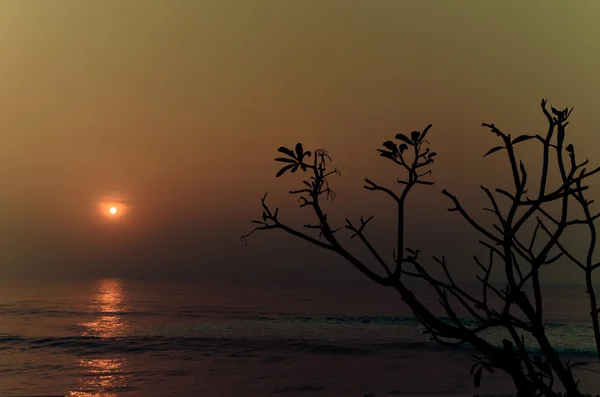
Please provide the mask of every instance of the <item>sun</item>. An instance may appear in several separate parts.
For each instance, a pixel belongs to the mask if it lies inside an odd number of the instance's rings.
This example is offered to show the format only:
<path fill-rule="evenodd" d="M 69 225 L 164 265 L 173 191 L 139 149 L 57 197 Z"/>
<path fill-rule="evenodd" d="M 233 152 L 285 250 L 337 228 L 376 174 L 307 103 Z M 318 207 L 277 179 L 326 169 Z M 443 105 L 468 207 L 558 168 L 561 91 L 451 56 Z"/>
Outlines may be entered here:
<path fill-rule="evenodd" d="M 129 222 L 132 208 L 131 207 L 129 198 L 114 194 L 112 195 L 102 196 L 97 199 L 95 206 L 95 214 L 100 222 L 106 222 L 109 224 L 120 224 L 124 222 Z"/>

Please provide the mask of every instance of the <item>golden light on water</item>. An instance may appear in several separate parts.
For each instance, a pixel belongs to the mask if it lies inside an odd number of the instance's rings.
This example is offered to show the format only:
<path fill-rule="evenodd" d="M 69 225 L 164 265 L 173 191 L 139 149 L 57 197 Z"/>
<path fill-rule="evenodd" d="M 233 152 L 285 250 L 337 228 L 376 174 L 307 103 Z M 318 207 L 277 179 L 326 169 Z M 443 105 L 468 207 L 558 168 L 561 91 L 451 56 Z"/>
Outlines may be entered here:
<path fill-rule="evenodd" d="M 105 279 L 99 281 L 93 296 L 90 311 L 96 313 L 97 318 L 91 321 L 80 324 L 84 330 L 82 335 L 88 337 L 110 338 L 122 335 L 127 331 L 128 325 L 124 316 L 129 310 L 126 300 L 125 287 L 123 281 L 119 279 Z M 77 360 L 77 366 L 82 370 L 81 385 L 78 391 L 71 391 L 67 396 L 76 397 L 117 397 L 116 391 L 127 387 L 131 377 L 127 370 L 127 359 L 123 357 L 103 358 L 86 358 Z"/>
<path fill-rule="evenodd" d="M 99 282 L 91 308 L 99 314 L 99 317 L 91 321 L 81 324 L 85 330 L 82 336 L 92 336 L 104 338 L 116 337 L 126 332 L 128 328 L 127 322 L 123 316 L 129 309 L 125 302 L 124 297 L 125 292 L 122 280 L 118 279 L 104 279 Z"/>
<path fill-rule="evenodd" d="M 130 376 L 126 370 L 127 362 L 126 358 L 103 359 L 77 359 L 77 365 L 85 371 L 86 375 L 82 378 L 84 384 L 80 391 L 71 391 L 67 396 L 74 397 L 116 397 L 117 393 L 114 391 L 127 387 Z"/>

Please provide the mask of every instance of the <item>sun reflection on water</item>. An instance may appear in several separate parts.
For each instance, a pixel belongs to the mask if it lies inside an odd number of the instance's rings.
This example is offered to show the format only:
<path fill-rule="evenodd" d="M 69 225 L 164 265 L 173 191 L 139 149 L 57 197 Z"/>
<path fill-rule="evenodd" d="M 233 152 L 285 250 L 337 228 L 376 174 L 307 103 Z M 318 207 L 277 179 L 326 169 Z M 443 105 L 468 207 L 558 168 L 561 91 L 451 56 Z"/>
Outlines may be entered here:
<path fill-rule="evenodd" d="M 123 315 L 130 310 L 124 300 L 125 291 L 122 280 L 118 279 L 104 279 L 99 282 L 91 309 L 99 313 L 99 317 L 91 321 L 80 324 L 84 327 L 83 336 L 92 336 L 106 338 L 119 336 L 124 334 L 128 327 L 126 320 Z"/>
<path fill-rule="evenodd" d="M 77 363 L 85 372 L 85 376 L 82 377 L 82 387 L 77 391 L 71 391 L 67 396 L 76 397 L 117 397 L 116 391 L 127 387 L 130 376 L 125 370 L 127 363 L 126 358 L 116 358 L 114 359 L 79 359 Z"/>
<path fill-rule="evenodd" d="M 98 313 L 98 318 L 91 321 L 80 324 L 84 330 L 82 334 L 89 337 L 111 338 L 124 335 L 128 327 L 124 314 L 130 310 L 125 301 L 125 289 L 122 279 L 104 279 L 98 283 L 90 310 Z M 67 396 L 76 397 L 117 397 L 116 391 L 127 387 L 131 377 L 127 369 L 127 359 L 123 357 L 117 357 L 103 358 L 82 358 L 77 360 L 77 364 L 82 372 L 80 379 L 81 385 L 79 390 L 71 391 Z"/>

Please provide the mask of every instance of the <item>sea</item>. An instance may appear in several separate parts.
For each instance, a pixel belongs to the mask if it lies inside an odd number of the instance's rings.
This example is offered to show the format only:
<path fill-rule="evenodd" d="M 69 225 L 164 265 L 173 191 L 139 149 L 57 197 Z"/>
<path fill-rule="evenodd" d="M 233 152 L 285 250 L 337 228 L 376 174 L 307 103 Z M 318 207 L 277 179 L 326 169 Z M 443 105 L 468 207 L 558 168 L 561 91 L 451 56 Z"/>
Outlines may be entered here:
<path fill-rule="evenodd" d="M 363 281 L 185 281 L 137 281 L 113 278 L 84 281 L 17 281 L 0 283 L 0 396 L 32 396 L 53 395 L 86 397 L 179 396 L 243 397 L 342 396 L 437 396 L 509 395 L 513 390 L 508 379 L 500 374 L 484 373 L 481 388 L 475 389 L 469 370 L 473 362 L 472 351 L 467 347 L 443 346 L 431 341 L 396 292 Z M 583 389 L 593 393 L 600 392 L 600 371 L 592 337 L 584 286 L 548 284 L 545 309 L 546 327 L 552 341 L 565 360 L 588 363 L 577 369 Z M 434 295 L 418 286 L 414 290 L 428 305 L 439 306 Z"/>

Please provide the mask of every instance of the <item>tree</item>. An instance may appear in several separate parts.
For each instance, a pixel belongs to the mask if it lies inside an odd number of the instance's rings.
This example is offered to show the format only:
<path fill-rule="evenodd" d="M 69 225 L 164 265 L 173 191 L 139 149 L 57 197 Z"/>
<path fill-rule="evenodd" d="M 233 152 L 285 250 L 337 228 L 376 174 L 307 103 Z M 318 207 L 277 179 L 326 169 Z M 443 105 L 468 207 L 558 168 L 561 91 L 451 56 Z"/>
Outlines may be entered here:
<path fill-rule="evenodd" d="M 275 176 L 300 170 L 311 176 L 303 182 L 303 187 L 289 193 L 299 196 L 300 207 L 310 208 L 318 221 L 314 224 L 305 224 L 306 231 L 296 229 L 282 222 L 277 207 L 274 211 L 266 204 L 266 194 L 262 200 L 262 219 L 253 221 L 257 226 L 241 239 L 245 240 L 256 231 L 278 229 L 326 250 L 336 253 L 377 284 L 396 290 L 433 340 L 445 344 L 469 345 L 479 353 L 471 372 L 478 388 L 483 370 L 490 372 L 503 371 L 511 377 L 519 396 L 558 396 L 557 386 L 569 396 L 581 396 L 571 367 L 582 364 L 563 361 L 549 340 L 544 327 L 544 312 L 540 274 L 547 266 L 565 258 L 583 270 L 590 301 L 590 312 L 599 355 L 600 351 L 599 311 L 592 281 L 592 273 L 600 264 L 593 261 L 596 235 L 594 222 L 600 215 L 591 213 L 591 201 L 586 198 L 588 178 L 600 171 L 600 167 L 587 171 L 588 160 L 578 163 L 573 145 L 565 145 L 566 129 L 572 109 L 548 109 L 546 99 L 540 104 L 548 124 L 547 133 L 540 135 L 523 135 L 513 138 L 492 124 L 482 124 L 502 142 L 483 156 L 502 152 L 507 155 L 512 179 L 510 190 L 481 187 L 490 207 L 484 209 L 494 214 L 494 224 L 486 228 L 463 207 L 457 197 L 444 189 L 442 193 L 453 203 L 449 211 L 457 212 L 481 237 L 480 243 L 489 254 L 486 262 L 474 255 L 474 260 L 482 273 L 476 277 L 481 286 L 481 294 L 469 293 L 454 280 L 444 257 L 433 257 L 433 264 L 443 270 L 444 277 L 434 276 L 430 265 L 425 265 L 418 250 L 405 246 L 405 214 L 408 196 L 418 185 L 431 186 L 434 182 L 428 179 L 436 153 L 430 150 L 427 137 L 431 124 L 423 130 L 395 136 L 396 141 L 386 141 L 378 151 L 381 156 L 401 168 L 407 176 L 399 180 L 399 193 L 365 178 L 365 189 L 383 193 L 396 203 L 397 209 L 397 246 L 390 260 L 375 249 L 364 232 L 372 217 L 355 221 L 346 218 L 344 228 L 351 232 L 350 238 L 358 238 L 370 253 L 379 271 L 360 260 L 346 249 L 337 233 L 341 228 L 331 226 L 322 202 L 336 197 L 328 182 L 339 171 L 331 168 L 331 159 L 325 149 L 305 151 L 301 142 L 293 150 L 282 146 L 277 150 L 285 156 L 274 159 L 284 165 Z M 540 183 L 532 187 L 525 164 L 518 158 L 515 148 L 527 141 L 541 145 Z M 579 259 L 560 242 L 569 229 L 586 225 L 590 234 L 590 243 L 584 259 Z M 409 281 L 415 279 L 426 281 L 436 293 L 445 312 L 445 317 L 436 316 L 410 288 Z M 488 330 L 501 330 L 506 337 L 499 343 L 485 335 Z M 579 206 L 585 216 L 581 219 L 570 216 L 573 204 Z M 500 285 L 489 281 L 493 270 L 503 276 Z M 557 178 L 552 176 L 550 161 L 556 161 Z M 461 308 L 468 316 L 459 315 L 456 308 Z M 536 356 L 530 352 L 535 348 L 542 353 Z M 318 236 L 311 235 L 309 230 L 318 231 Z M 558 181 L 554 187 L 549 187 L 554 179 Z"/>

